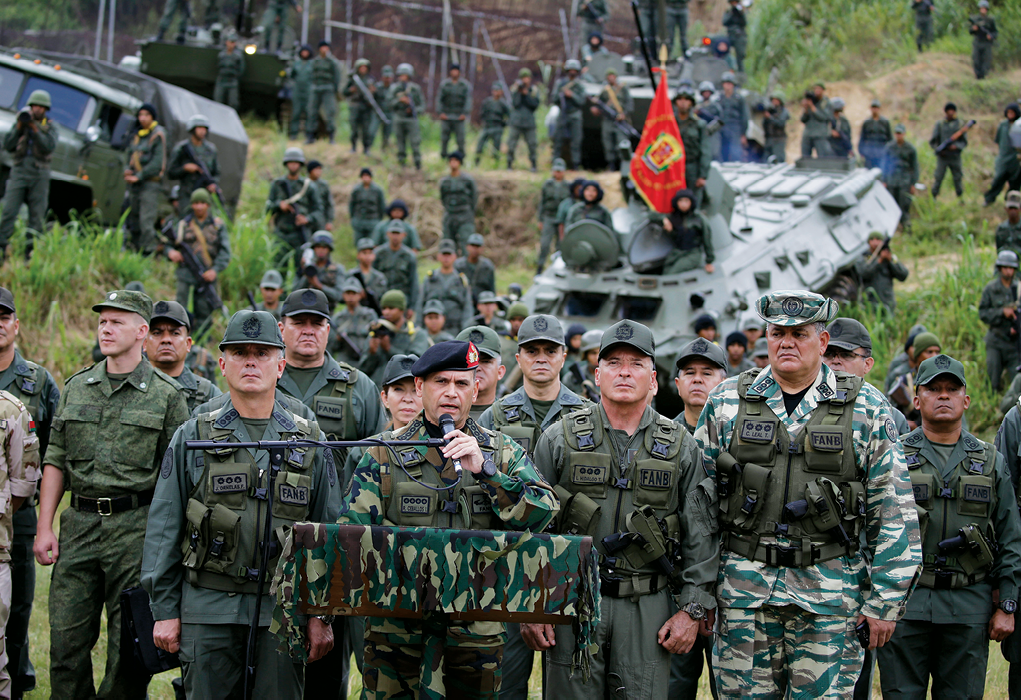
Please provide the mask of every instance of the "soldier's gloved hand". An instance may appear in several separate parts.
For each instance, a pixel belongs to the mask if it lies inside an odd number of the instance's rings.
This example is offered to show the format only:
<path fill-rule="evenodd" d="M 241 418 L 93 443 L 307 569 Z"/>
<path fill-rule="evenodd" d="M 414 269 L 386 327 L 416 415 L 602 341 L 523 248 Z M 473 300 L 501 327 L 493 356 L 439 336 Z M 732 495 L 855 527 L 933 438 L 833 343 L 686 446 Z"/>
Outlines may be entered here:
<path fill-rule="evenodd" d="M 870 637 L 869 649 L 875 649 L 884 646 L 890 639 L 896 627 L 896 622 L 881 620 L 863 615 L 858 615 L 857 624 L 859 624 L 863 621 L 868 621 Z"/>
<path fill-rule="evenodd" d="M 181 627 L 181 618 L 171 619 L 155 621 L 153 633 L 153 640 L 156 647 L 170 653 L 176 653 L 180 650 Z"/>
<path fill-rule="evenodd" d="M 1015 626 L 1014 615 L 1006 613 L 999 609 L 997 609 L 992 616 L 989 623 L 989 638 L 994 641 L 1001 642 L 1013 633 Z"/>
<path fill-rule="evenodd" d="M 308 662 L 310 663 L 318 660 L 322 658 L 331 651 L 334 645 L 334 639 L 332 627 L 316 617 L 310 617 L 308 621 L 307 630 L 307 634 L 308 638 L 307 647 L 309 653 Z"/>
<path fill-rule="evenodd" d="M 672 616 L 660 629 L 657 636 L 657 641 L 669 652 L 673 654 L 683 654 L 688 652 L 693 648 L 701 622 L 691 618 L 686 612 L 680 611 Z"/>
<path fill-rule="evenodd" d="M 523 623 L 520 626 L 520 633 L 527 646 L 534 651 L 544 651 L 556 645 L 553 625 L 545 624 Z"/>

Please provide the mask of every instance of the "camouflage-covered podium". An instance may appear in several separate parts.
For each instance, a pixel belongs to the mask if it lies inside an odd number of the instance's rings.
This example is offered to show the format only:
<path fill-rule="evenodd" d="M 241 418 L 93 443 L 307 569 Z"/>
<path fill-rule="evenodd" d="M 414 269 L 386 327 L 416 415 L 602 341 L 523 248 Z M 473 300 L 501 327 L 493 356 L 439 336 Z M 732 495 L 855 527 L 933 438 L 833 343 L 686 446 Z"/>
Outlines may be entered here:
<path fill-rule="evenodd" d="M 298 615 L 321 614 L 416 618 L 442 613 L 452 619 L 561 624 L 574 624 L 577 631 L 576 663 L 586 668 L 595 645 L 594 632 L 599 619 L 600 603 L 597 554 L 590 538 L 522 532 L 458 530 L 430 528 L 301 523 L 294 526 L 281 555 L 273 583 L 277 604 L 272 627 L 294 658 L 305 659 L 305 629 Z"/>

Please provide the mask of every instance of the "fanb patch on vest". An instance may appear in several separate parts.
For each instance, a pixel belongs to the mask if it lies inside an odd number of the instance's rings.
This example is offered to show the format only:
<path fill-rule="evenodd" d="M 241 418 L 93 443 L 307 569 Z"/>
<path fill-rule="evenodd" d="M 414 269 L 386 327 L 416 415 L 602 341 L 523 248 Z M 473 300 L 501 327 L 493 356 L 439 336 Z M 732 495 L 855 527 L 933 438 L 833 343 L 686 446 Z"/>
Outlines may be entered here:
<path fill-rule="evenodd" d="M 428 496 L 408 495 L 402 495 L 399 500 L 399 509 L 402 514 L 415 515 L 428 515 L 430 511 L 431 500 Z"/>
<path fill-rule="evenodd" d="M 639 472 L 639 485 L 644 488 L 663 490 L 671 488 L 671 476 L 672 472 L 669 470 L 655 469 L 641 469 Z"/>
<path fill-rule="evenodd" d="M 602 484 L 606 480 L 608 467 L 602 466 L 598 466 L 576 465 L 573 470 L 572 477 L 572 482 L 576 484 Z"/>
<path fill-rule="evenodd" d="M 836 431 L 832 432 L 815 430 L 810 432 L 809 438 L 811 447 L 815 450 L 827 452 L 835 452 L 842 451 L 843 447 L 843 436 L 841 432 Z"/>
<path fill-rule="evenodd" d="M 471 497 L 471 513 L 474 515 L 480 515 L 485 514 L 491 511 L 491 502 L 489 496 L 483 493 L 473 493 Z"/>
<path fill-rule="evenodd" d="M 343 420 L 344 408 L 343 402 L 336 402 L 329 400 L 324 400 L 320 397 L 316 402 L 315 409 L 317 416 L 323 416 L 337 420 Z"/>
<path fill-rule="evenodd" d="M 248 490 L 248 474 L 243 473 L 219 475 L 211 477 L 213 493 L 218 494 L 244 492 Z"/>
<path fill-rule="evenodd" d="M 963 489 L 963 497 L 965 501 L 991 503 L 991 487 L 986 485 L 982 485 L 966 483 Z"/>
<path fill-rule="evenodd" d="M 306 487 L 297 487 L 285 484 L 281 484 L 279 491 L 279 497 L 281 502 L 286 505 L 307 506 L 309 501 L 309 489 Z"/>
<path fill-rule="evenodd" d="M 775 437 L 776 425 L 776 421 L 745 419 L 742 424 L 740 432 L 740 437 L 742 441 L 765 444 L 772 442 Z"/>

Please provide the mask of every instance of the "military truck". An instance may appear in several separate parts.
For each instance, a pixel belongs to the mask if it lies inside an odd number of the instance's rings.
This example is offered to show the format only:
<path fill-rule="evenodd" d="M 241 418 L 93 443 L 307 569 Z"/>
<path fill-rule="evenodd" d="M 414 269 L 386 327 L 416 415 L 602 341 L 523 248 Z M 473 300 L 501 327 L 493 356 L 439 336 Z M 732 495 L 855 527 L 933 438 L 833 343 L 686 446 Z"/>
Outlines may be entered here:
<path fill-rule="evenodd" d="M 655 333 L 660 391 L 656 408 L 668 416 L 681 410 L 671 381 L 678 349 L 694 337 L 693 320 L 704 313 L 714 316 L 721 335 L 740 328 L 741 320 L 759 296 L 772 290 L 809 289 L 846 301 L 857 296 L 853 265 L 862 258 L 870 231 L 893 235 L 900 217 L 900 209 L 880 181 L 880 170 L 856 168 L 845 159 L 816 159 L 791 164 L 713 163 L 702 209 L 711 226 L 715 258 L 713 274 L 700 269 L 674 275 L 661 274 L 672 243 L 659 225 L 651 223 L 639 197 L 631 197 L 629 208 L 613 211 L 614 231 L 594 222 L 578 222 L 567 230 L 553 262 L 524 295 L 524 302 L 536 313 L 551 313 L 568 323 L 578 322 L 590 329 L 606 327 L 627 317 L 650 326 Z"/>
<path fill-rule="evenodd" d="M 59 221 L 67 222 L 72 212 L 91 212 L 104 224 L 113 225 L 119 221 L 126 185 L 123 174 L 127 160 L 125 149 L 135 124 L 135 112 L 143 102 L 153 103 L 159 113 L 159 122 L 167 130 L 169 145 L 186 137 L 185 122 L 196 113 L 206 114 L 213 126 L 208 137 L 218 148 L 222 173 L 220 184 L 229 208 L 236 207 L 244 175 L 248 138 L 236 113 L 231 109 L 161 81 L 86 57 L 24 49 L 0 50 L 0 135 L 10 130 L 33 89 L 48 90 L 54 104 L 48 116 L 60 125 L 60 138 L 51 166 L 50 207 Z M 3 152 L 0 156 L 0 183 L 5 182 L 13 164 L 11 154 Z"/>

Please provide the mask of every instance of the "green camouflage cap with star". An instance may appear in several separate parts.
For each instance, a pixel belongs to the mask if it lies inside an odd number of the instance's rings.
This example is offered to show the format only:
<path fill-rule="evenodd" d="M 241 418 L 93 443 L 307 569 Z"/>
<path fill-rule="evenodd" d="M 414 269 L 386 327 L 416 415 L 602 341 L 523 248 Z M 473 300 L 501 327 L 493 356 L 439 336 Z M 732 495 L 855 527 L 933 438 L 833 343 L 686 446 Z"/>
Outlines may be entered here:
<path fill-rule="evenodd" d="M 620 344 L 628 345 L 638 350 L 649 357 L 655 358 L 655 341 L 651 330 L 644 325 L 628 319 L 624 319 L 606 329 L 603 334 L 600 345 L 599 358 L 602 359 L 610 348 Z"/>
<path fill-rule="evenodd" d="M 716 344 L 699 337 L 686 344 L 680 351 L 676 364 L 678 370 L 683 369 L 692 359 L 704 359 L 727 372 L 730 368 L 725 351 Z"/>
<path fill-rule="evenodd" d="M 147 324 L 152 317 L 153 303 L 150 297 L 143 292 L 124 290 L 114 290 L 106 294 L 104 300 L 92 307 L 92 311 L 99 312 L 105 309 L 116 309 L 135 313 L 141 316 Z"/>
<path fill-rule="evenodd" d="M 836 317 L 839 305 L 836 301 L 805 290 L 772 291 L 756 300 L 755 310 L 765 322 L 779 326 L 796 326 L 820 322 L 828 324 Z"/>
<path fill-rule="evenodd" d="M 235 313 L 230 319 L 222 339 L 218 346 L 221 351 L 227 346 L 245 344 L 255 344 L 266 345 L 283 349 L 284 343 L 276 320 L 268 311 L 253 311 L 248 308 Z"/>
<path fill-rule="evenodd" d="M 959 361 L 945 354 L 941 354 L 927 359 L 921 363 L 915 376 L 915 386 L 926 386 L 941 375 L 950 375 L 958 379 L 963 386 L 967 386 L 963 364 Z"/>
<path fill-rule="evenodd" d="M 537 341 L 548 341 L 566 347 L 564 328 L 558 319 L 552 315 L 536 314 L 525 318 L 519 329 L 517 342 L 519 347 L 527 343 Z"/>
<path fill-rule="evenodd" d="M 486 326 L 479 325 L 465 328 L 454 338 L 459 341 L 468 341 L 474 344 L 481 353 L 495 359 L 501 359 L 501 343 L 499 335 L 493 329 Z"/>

